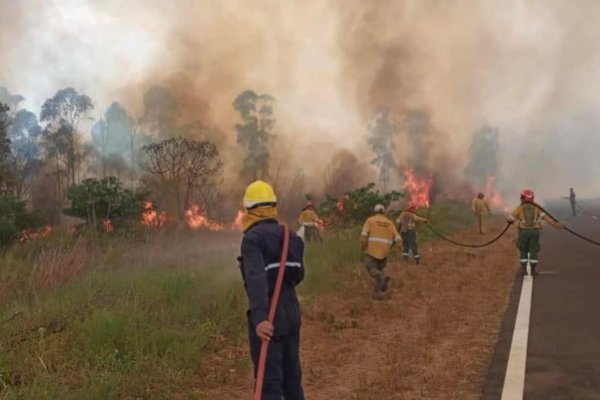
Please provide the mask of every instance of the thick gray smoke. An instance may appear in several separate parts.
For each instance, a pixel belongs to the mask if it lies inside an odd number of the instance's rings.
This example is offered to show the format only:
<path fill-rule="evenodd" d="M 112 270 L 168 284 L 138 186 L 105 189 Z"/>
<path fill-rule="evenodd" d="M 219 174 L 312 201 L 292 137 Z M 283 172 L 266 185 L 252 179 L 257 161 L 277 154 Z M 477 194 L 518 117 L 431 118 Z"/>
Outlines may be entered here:
<path fill-rule="evenodd" d="M 72 86 L 94 99 L 99 117 L 113 101 L 118 101 L 135 116 L 142 117 L 143 95 L 153 86 L 168 88 L 177 97 L 181 120 L 202 121 L 221 130 L 226 136 L 225 147 L 236 173 L 242 166 L 243 153 L 236 145 L 235 125 L 240 119 L 231 102 L 247 88 L 276 97 L 277 140 L 270 159 L 271 170 L 287 165 L 290 177 L 304 167 L 307 185 L 323 185 L 323 174 L 335 147 L 352 151 L 363 166 L 373 157 L 364 134 L 369 120 L 378 107 L 387 106 L 396 121 L 414 121 L 415 115 L 427 116 L 429 136 L 422 147 L 400 141 L 394 145 L 397 165 L 415 164 L 430 174 L 452 174 L 456 181 L 463 179 L 472 132 L 486 124 L 499 127 L 498 184 L 511 197 L 521 186 L 533 186 L 541 196 L 556 197 L 573 185 L 582 197 L 599 193 L 600 158 L 594 153 L 599 146 L 597 100 L 600 94 L 600 24 L 600 3 L 593 0 L 517 0 L 493 1 L 386 0 L 369 2 L 360 0 L 322 0 L 299 2 L 226 0 L 215 2 L 154 0 L 140 1 L 28 0 L 20 1 L 0 0 L 0 84 L 27 98 L 23 106 L 34 111 L 60 88 Z M 375 166 L 359 175 L 378 179 Z"/>

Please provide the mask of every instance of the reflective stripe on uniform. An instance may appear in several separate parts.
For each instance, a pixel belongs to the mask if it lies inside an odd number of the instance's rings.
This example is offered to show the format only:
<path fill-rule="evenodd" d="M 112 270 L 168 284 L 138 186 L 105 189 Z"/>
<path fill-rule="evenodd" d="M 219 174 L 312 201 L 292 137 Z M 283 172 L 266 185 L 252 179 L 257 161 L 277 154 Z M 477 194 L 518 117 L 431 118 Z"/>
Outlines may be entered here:
<path fill-rule="evenodd" d="M 528 262 L 528 259 L 520 259 L 521 264 L 522 263 L 524 263 Z"/>
<path fill-rule="evenodd" d="M 303 265 L 299 262 L 289 262 L 289 261 L 285 263 L 287 267 L 295 267 L 299 268 Z M 272 263 L 268 265 L 265 267 L 265 271 L 276 268 L 279 268 L 280 264 L 279 262 L 275 263 Z"/>
<path fill-rule="evenodd" d="M 317 225 L 317 224 L 313 222 L 308 222 L 310 223 L 302 223 L 302 226 L 308 227 L 312 227 Z"/>
<path fill-rule="evenodd" d="M 367 237 L 369 236 L 368 232 L 361 232 L 361 235 Z"/>
<path fill-rule="evenodd" d="M 393 244 L 393 241 L 387 239 L 375 237 L 369 237 L 368 240 L 370 242 L 374 242 L 385 243 L 389 245 Z"/>
<path fill-rule="evenodd" d="M 538 262 L 538 260 L 532 259 L 531 261 L 530 259 L 530 264 L 537 264 Z"/>
<path fill-rule="evenodd" d="M 394 239 L 395 242 L 401 241 L 402 240 L 400 235 L 397 235 Z"/>

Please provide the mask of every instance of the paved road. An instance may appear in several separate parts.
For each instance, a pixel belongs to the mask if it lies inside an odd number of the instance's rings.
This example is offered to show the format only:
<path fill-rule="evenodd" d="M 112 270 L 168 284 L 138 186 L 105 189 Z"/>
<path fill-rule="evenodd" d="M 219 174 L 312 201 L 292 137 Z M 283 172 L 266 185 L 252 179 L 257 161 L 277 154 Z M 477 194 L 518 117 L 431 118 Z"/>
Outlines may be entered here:
<path fill-rule="evenodd" d="M 547 227 L 543 231 L 540 275 L 534 279 L 526 368 L 524 398 L 528 400 L 600 400 L 600 248 L 584 242 L 566 232 Z M 488 375 L 483 399 L 499 399 L 511 341 L 520 287 L 520 278 L 516 284 L 501 331 L 500 338 Z M 594 219 L 587 215 L 568 218 L 568 207 L 554 205 L 549 207 L 550 211 L 567 224 L 571 229 L 600 241 L 600 219 Z M 600 216 L 600 204 L 588 204 L 586 208 Z"/>

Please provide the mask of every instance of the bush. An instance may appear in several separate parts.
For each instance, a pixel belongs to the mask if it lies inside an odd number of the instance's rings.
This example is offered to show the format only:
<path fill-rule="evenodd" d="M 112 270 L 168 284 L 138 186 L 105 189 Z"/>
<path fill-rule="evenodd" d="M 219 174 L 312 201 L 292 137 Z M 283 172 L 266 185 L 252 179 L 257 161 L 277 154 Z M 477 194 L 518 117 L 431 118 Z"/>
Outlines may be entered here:
<path fill-rule="evenodd" d="M 124 189 L 118 178 L 111 176 L 99 180 L 94 178 L 85 179 L 82 183 L 71 186 L 68 190 L 67 195 L 72 207 L 64 211 L 69 215 L 77 217 L 85 220 L 87 224 L 97 230 L 103 228 L 103 221 L 110 220 L 114 227 L 122 226 L 128 221 L 135 219 L 139 219 L 143 209 L 143 203 L 146 193 Z"/>
<path fill-rule="evenodd" d="M 400 199 L 404 195 L 396 190 L 389 193 L 381 193 L 375 189 L 375 184 L 371 183 L 366 186 L 346 193 L 341 199 L 337 199 L 331 195 L 327 195 L 326 200 L 319 205 L 319 213 L 323 218 L 327 225 L 339 227 L 349 227 L 362 224 L 366 218 L 372 215 L 375 205 L 380 204 L 387 206 L 393 201 Z"/>
<path fill-rule="evenodd" d="M 5 247 L 9 245 L 13 242 L 19 239 L 24 230 L 38 228 L 44 224 L 44 217 L 37 213 L 27 211 L 24 202 L 18 200 L 13 196 L 9 194 L 0 195 L 0 247 Z"/>

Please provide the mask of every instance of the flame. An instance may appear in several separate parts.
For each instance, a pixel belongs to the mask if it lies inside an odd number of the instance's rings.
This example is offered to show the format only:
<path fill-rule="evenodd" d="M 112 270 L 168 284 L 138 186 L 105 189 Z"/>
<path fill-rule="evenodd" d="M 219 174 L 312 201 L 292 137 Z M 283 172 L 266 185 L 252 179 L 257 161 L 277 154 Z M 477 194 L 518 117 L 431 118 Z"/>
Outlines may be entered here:
<path fill-rule="evenodd" d="M 417 179 L 412 168 L 407 168 L 404 172 L 406 179 L 404 186 L 404 190 L 407 194 L 410 202 L 417 207 L 428 207 L 430 203 L 429 202 L 430 190 L 433 182 L 433 178 L 421 179 Z"/>
<path fill-rule="evenodd" d="M 114 231 L 114 227 L 111 220 L 109 219 L 103 219 L 102 221 L 103 229 L 105 233 L 110 233 Z"/>
<path fill-rule="evenodd" d="M 504 201 L 501 194 L 496 190 L 495 185 L 496 177 L 492 176 L 489 176 L 486 182 L 485 195 L 489 203 L 491 208 L 499 210 L 503 210 L 506 209 Z"/>
<path fill-rule="evenodd" d="M 52 230 L 52 229 L 51 225 L 45 225 L 45 226 L 39 229 L 27 229 L 22 232 L 20 237 L 19 238 L 19 242 L 24 242 L 26 241 L 49 236 Z"/>
<path fill-rule="evenodd" d="M 166 211 L 157 212 L 152 202 L 150 201 L 144 201 L 142 206 L 143 210 L 141 216 L 141 223 L 145 226 L 151 228 L 162 228 L 165 224 L 167 217 Z"/>
<path fill-rule="evenodd" d="M 188 227 L 192 229 L 197 229 L 204 228 L 215 231 L 219 231 L 224 229 L 223 224 L 218 222 L 212 221 L 207 217 L 205 211 L 199 206 L 193 203 L 184 213 L 185 221 Z"/>
<path fill-rule="evenodd" d="M 231 227 L 232 230 L 242 231 L 243 229 L 243 223 L 242 223 L 245 212 L 241 210 L 238 210 L 236 217 Z"/>

